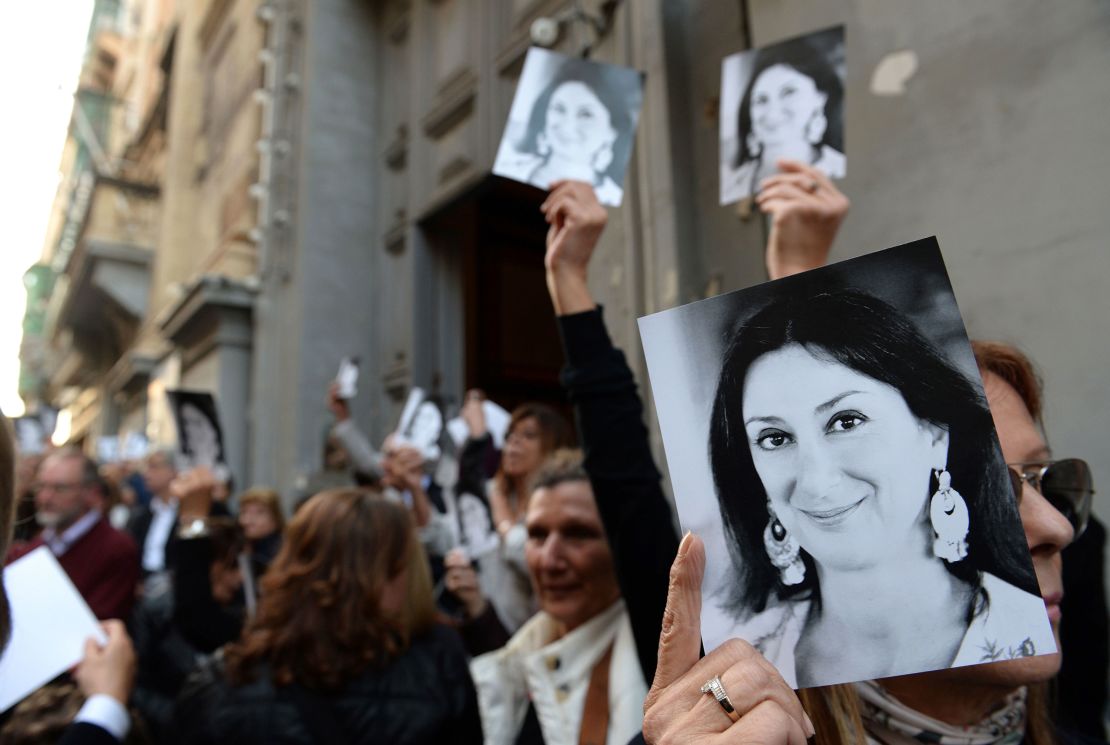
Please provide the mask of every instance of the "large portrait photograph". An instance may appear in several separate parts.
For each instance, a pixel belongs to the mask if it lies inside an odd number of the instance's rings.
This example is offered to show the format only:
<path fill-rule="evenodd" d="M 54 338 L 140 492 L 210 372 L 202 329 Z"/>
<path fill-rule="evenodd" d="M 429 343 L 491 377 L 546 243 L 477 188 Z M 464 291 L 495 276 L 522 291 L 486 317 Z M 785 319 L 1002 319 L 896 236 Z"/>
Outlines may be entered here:
<path fill-rule="evenodd" d="M 834 179 L 844 178 L 847 167 L 844 142 L 844 99 L 845 77 L 844 26 L 838 26 L 757 49 L 744 51 L 725 58 L 722 63 L 720 102 L 720 204 L 729 204 L 753 195 L 763 179 L 777 172 L 777 160 L 787 158 L 811 164 Z"/>
<path fill-rule="evenodd" d="M 631 153 L 643 98 L 643 75 L 633 69 L 572 57 L 534 47 L 528 51 L 493 168 L 494 174 L 547 190 L 554 181 L 570 179 L 592 183 L 600 203 L 619 207 L 623 197 L 623 184 Z"/>
<path fill-rule="evenodd" d="M 936 240 L 930 238 L 641 318 L 640 328 L 680 522 L 705 540 L 707 559 L 703 588 L 702 631 L 706 652 L 735 636 L 754 644 L 795 688 L 873 679 L 1055 652 L 1056 648 L 977 367 Z"/>

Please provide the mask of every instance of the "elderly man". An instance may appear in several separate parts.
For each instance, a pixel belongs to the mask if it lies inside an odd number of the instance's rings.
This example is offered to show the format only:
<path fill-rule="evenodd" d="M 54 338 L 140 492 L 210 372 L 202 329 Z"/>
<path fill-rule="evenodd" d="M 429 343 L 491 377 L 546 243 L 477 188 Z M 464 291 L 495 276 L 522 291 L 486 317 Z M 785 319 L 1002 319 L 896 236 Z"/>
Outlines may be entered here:
<path fill-rule="evenodd" d="M 44 529 L 37 538 L 9 553 L 9 563 L 44 544 L 51 550 L 98 619 L 127 618 L 131 610 L 138 578 L 139 559 L 135 544 L 129 536 L 111 527 L 103 515 L 105 494 L 95 463 L 77 449 L 65 449 L 49 455 L 40 466 L 34 488 L 37 521 Z"/>
<path fill-rule="evenodd" d="M 147 455 L 142 468 L 143 479 L 152 496 L 149 505 L 137 507 L 127 526 L 127 530 L 141 550 L 141 564 L 144 575 L 163 572 L 168 568 L 167 549 L 177 529 L 178 501 L 169 488 L 176 476 L 172 450 L 155 450 Z"/>
<path fill-rule="evenodd" d="M 551 745 L 580 743 L 625 743 L 640 731 L 646 688 L 627 611 L 621 598 L 611 554 L 587 475 L 576 452 L 559 451 L 537 477 L 525 519 L 528 535 L 526 558 L 541 610 L 500 649 L 474 659 L 472 666 L 487 743 L 543 743 Z"/>

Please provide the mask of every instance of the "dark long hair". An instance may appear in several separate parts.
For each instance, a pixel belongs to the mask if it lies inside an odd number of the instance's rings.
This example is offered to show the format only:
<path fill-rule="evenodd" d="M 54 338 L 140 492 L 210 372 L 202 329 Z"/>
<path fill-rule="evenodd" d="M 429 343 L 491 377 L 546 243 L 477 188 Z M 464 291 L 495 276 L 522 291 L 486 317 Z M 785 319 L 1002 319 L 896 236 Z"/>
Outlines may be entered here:
<path fill-rule="evenodd" d="M 824 110 L 827 126 L 821 141 L 814 145 L 818 149 L 826 145 L 840 152 L 844 152 L 843 139 L 843 87 L 837 73 L 826 60 L 825 52 L 804 39 L 787 42 L 762 49 L 757 53 L 750 78 L 740 103 L 737 116 L 738 151 L 733 164 L 736 169 L 759 156 L 748 149 L 747 135 L 752 130 L 751 111 L 751 100 L 754 87 L 760 75 L 768 69 L 777 65 L 784 65 L 811 79 L 818 90 L 826 96 Z"/>
<path fill-rule="evenodd" d="M 536 99 L 532 107 L 526 130 L 517 145 L 518 150 L 539 155 L 538 135 L 545 130 L 547 113 L 551 97 L 562 84 L 573 82 L 579 82 L 585 85 L 594 93 L 609 112 L 611 125 L 617 134 L 612 147 L 613 155 L 611 163 L 601 175 L 608 176 L 619 184 L 631 152 L 633 125 L 628 108 L 630 104 L 618 92 L 620 87 L 610 78 L 623 71 L 583 59 L 570 58 L 561 65 L 552 79 Z"/>
<path fill-rule="evenodd" d="M 268 664 L 275 685 L 298 683 L 316 690 L 336 690 L 370 667 L 380 668 L 406 652 L 412 639 L 430 629 L 435 619 L 429 570 L 407 510 L 374 492 L 352 488 L 323 491 L 308 500 L 289 523 L 282 548 L 262 581 L 258 612 L 245 629 L 241 639 L 224 650 L 228 676 L 234 684 L 248 681 L 257 673 L 260 663 Z M 385 584 L 405 569 L 409 570 L 406 603 L 400 616 L 387 616 L 380 605 Z"/>
<path fill-rule="evenodd" d="M 744 380 L 755 359 L 794 343 L 820 358 L 832 361 L 898 389 L 914 416 L 946 430 L 949 435 L 947 468 L 971 515 L 967 557 L 958 563 L 945 563 L 950 573 L 975 586 L 980 572 L 987 571 L 1026 591 L 1039 594 L 1024 541 L 1016 529 L 1020 521 L 999 456 L 991 415 L 981 392 L 934 347 L 899 310 L 868 294 L 851 289 L 790 296 L 771 302 L 735 331 L 724 356 L 713 406 L 709 442 L 712 473 L 734 566 L 740 579 L 727 603 L 736 611 L 764 611 L 772 592 L 779 598 L 819 598 L 814 561 L 803 549 L 800 553 L 807 569 L 805 580 L 797 586 L 783 586 L 763 547 L 762 533 L 769 520 L 766 493 L 752 462 L 742 408 Z"/>

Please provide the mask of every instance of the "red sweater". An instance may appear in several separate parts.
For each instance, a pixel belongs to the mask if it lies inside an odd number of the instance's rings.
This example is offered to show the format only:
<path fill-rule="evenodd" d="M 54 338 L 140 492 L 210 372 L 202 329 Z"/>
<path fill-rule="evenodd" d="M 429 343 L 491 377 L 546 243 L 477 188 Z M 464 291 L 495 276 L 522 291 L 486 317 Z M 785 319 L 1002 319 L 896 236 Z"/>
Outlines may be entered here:
<path fill-rule="evenodd" d="M 97 618 L 102 620 L 113 618 L 127 620 L 134 601 L 136 587 L 140 578 L 140 565 L 138 549 L 129 536 L 111 527 L 107 520 L 101 518 L 57 560 L 70 578 Z M 40 536 L 27 543 L 12 549 L 8 556 L 8 563 L 45 544 Z"/>

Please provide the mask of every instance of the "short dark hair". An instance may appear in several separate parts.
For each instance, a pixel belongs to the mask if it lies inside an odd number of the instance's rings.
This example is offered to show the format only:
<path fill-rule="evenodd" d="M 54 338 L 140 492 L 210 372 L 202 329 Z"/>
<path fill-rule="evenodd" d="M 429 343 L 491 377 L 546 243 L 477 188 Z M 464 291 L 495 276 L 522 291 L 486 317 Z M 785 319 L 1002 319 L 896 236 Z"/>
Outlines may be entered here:
<path fill-rule="evenodd" d="M 211 550 L 211 560 L 213 564 L 218 564 L 228 568 L 236 566 L 240 555 L 245 547 L 245 539 L 242 530 L 234 518 L 223 516 L 210 517 L 206 519 Z"/>
<path fill-rule="evenodd" d="M 737 127 L 738 149 L 733 165 L 737 168 L 758 156 L 749 150 L 746 135 L 751 132 L 751 100 L 754 87 L 761 74 L 772 67 L 780 65 L 786 66 L 811 79 L 818 90 L 826 96 L 824 111 L 827 122 L 826 130 L 818 147 L 825 145 L 843 153 L 843 87 L 837 71 L 827 62 L 824 52 L 806 39 L 800 39 L 764 48 L 756 54 L 751 75 L 741 100 L 737 114 Z"/>
<path fill-rule="evenodd" d="M 100 473 L 98 464 L 81 450 L 74 446 L 67 446 L 48 455 L 46 459 L 57 459 L 76 460 L 80 462 L 81 478 L 82 484 L 95 486 L 106 497 L 109 492 L 108 487 Z"/>
<path fill-rule="evenodd" d="M 620 94 L 612 79 L 620 70 L 583 59 L 571 58 L 563 62 L 547 85 L 533 103 L 525 132 L 517 144 L 517 149 L 523 152 L 538 154 L 538 135 L 545 130 L 547 112 L 551 98 L 556 90 L 565 83 L 580 82 L 589 88 L 609 112 L 611 124 L 617 134 L 612 147 L 613 155 L 611 163 L 603 173 L 619 183 L 625 166 L 630 156 L 632 145 L 633 122 L 628 108 L 629 104 Z"/>
<path fill-rule="evenodd" d="M 947 430 L 949 437 L 947 469 L 967 504 L 970 516 L 967 559 L 944 565 L 954 575 L 976 586 L 983 570 L 1031 593 L 1039 594 L 1024 539 L 1009 528 L 1021 523 L 1014 501 L 1002 497 L 1011 493 L 1008 478 L 1003 469 L 989 409 L 979 389 L 935 348 L 900 311 L 878 298 L 857 290 L 819 291 L 775 299 L 736 329 L 724 354 L 712 410 L 709 441 L 711 469 L 734 566 L 740 580 L 727 603 L 736 611 L 762 612 L 773 591 L 779 599 L 802 598 L 820 599 L 813 559 L 803 549 L 800 554 L 807 568 L 805 580 L 796 586 L 783 585 L 764 548 L 762 534 L 769 520 L 766 493 L 754 466 L 744 425 L 743 388 L 748 370 L 757 358 L 789 345 L 798 344 L 817 357 L 835 362 L 898 389 L 914 416 Z"/>

